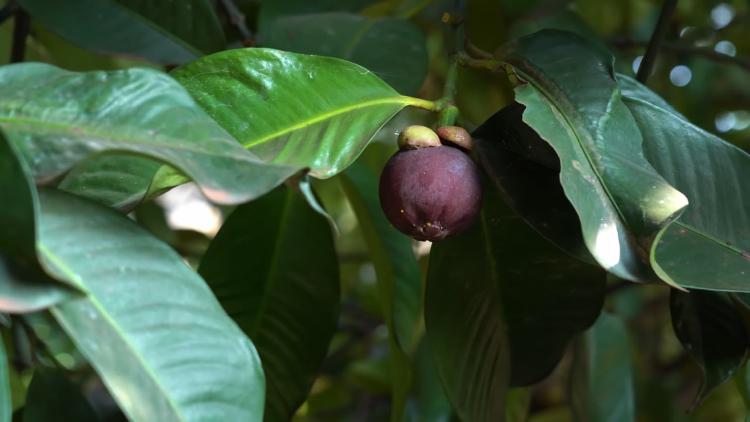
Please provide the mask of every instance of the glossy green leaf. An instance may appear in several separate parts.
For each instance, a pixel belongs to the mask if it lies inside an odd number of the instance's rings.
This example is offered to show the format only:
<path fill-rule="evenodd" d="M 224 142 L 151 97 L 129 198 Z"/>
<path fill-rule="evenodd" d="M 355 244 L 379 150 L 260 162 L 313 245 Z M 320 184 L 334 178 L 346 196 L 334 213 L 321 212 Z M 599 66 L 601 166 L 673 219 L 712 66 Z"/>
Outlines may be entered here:
<path fill-rule="evenodd" d="M 62 371 L 44 368 L 40 368 L 35 371 L 30 384 L 26 402 L 23 412 L 23 422 L 46 422 L 56 420 L 62 421 L 93 422 L 99 421 L 98 416 L 84 395 L 80 387 L 68 379 Z"/>
<path fill-rule="evenodd" d="M 208 198 L 218 203 L 239 203 L 257 197 L 277 185 L 293 172 L 290 168 L 264 165 L 252 154 L 242 149 L 233 138 L 200 109 L 182 87 L 165 74 L 153 70 L 133 69 L 109 72 L 74 73 L 40 63 L 25 63 L 3 67 L 0 71 L 0 125 L 28 164 L 37 179 L 43 181 L 60 175 L 82 160 L 98 153 L 117 152 L 142 155 L 168 163 L 194 179 Z M 95 184 L 67 182 L 75 193 L 108 199 L 109 205 L 120 205 L 132 199 L 131 188 L 144 193 L 148 186 L 128 186 L 128 191 L 113 198 L 107 186 L 121 186 L 120 182 L 107 183 L 133 168 L 126 167 L 118 171 L 102 166 L 96 168 Z M 154 166 L 146 166 L 148 171 L 154 170 Z M 147 178 L 138 176 L 140 183 Z"/>
<path fill-rule="evenodd" d="M 702 370 L 704 377 L 702 385 L 695 399 L 695 406 L 718 386 L 732 377 L 746 361 L 750 344 L 750 339 L 741 314 L 738 312 L 728 294 L 715 292 L 695 291 L 688 293 L 672 290 L 670 300 L 670 307 L 674 331 L 688 353 Z"/>
<path fill-rule="evenodd" d="M 421 311 L 422 290 L 420 270 L 411 247 L 411 240 L 396 230 L 387 220 L 381 209 L 378 197 L 378 182 L 377 175 L 363 163 L 355 163 L 340 176 L 341 184 L 348 201 L 356 215 L 374 265 L 386 322 L 395 334 L 400 347 L 409 354 L 413 353 L 419 340 L 418 327 Z"/>
<path fill-rule="evenodd" d="M 422 84 L 427 72 L 428 59 L 424 36 L 421 30 L 407 20 L 392 18 L 371 18 L 349 13 L 323 13 L 287 16 L 275 20 L 263 38 L 264 46 L 300 53 L 313 54 L 336 57 L 354 62 L 370 70 L 401 93 L 411 95 L 415 94 Z"/>
<path fill-rule="evenodd" d="M 648 280 L 656 278 L 646 260 L 654 240 L 688 203 L 686 197 L 671 186 L 656 172 L 643 155 L 641 134 L 635 120 L 624 103 L 614 78 L 611 55 L 573 34 L 555 30 L 544 30 L 518 40 L 506 48 L 504 60 L 509 63 L 517 77 L 526 82 L 516 87 L 516 100 L 526 107 L 522 119 L 554 148 L 561 162 L 560 180 L 566 195 L 578 213 L 586 246 L 600 265 L 622 278 L 633 280 Z"/>
<path fill-rule="evenodd" d="M 651 254 L 652 265 L 660 277 L 674 284 L 688 288 L 750 292 L 750 186 L 750 154 L 694 125 L 646 87 L 629 77 L 619 75 L 618 80 L 623 90 L 625 103 L 633 114 L 644 138 L 644 152 L 646 157 L 665 179 L 688 197 L 691 203 L 677 221 L 661 234 Z"/>
<path fill-rule="evenodd" d="M 325 219 L 309 207 L 303 195 L 288 188 L 279 188 L 260 199 L 236 208 L 228 218 L 207 251 L 198 271 L 207 281 L 226 311 L 252 340 L 258 349 L 266 376 L 267 388 L 266 421 L 288 421 L 308 394 L 337 326 L 339 303 L 339 282 L 338 263 L 330 227 Z"/>
<path fill-rule="evenodd" d="M 4 341 L 0 335 L 0 422 L 11 422 L 13 408 L 12 404 L 11 389 L 9 377 L 9 363 L 7 354 L 5 348 Z"/>
<path fill-rule="evenodd" d="M 565 255 L 541 237 L 507 207 L 493 190 L 487 188 L 481 218 L 466 233 L 432 245 L 425 303 L 426 332 L 444 386 L 459 416 L 464 420 L 478 421 L 501 420 L 505 413 L 504 396 L 509 385 L 529 385 L 542 379 L 552 371 L 562 356 L 570 338 L 593 323 L 601 308 L 604 295 L 604 273 Z"/>
<path fill-rule="evenodd" d="M 222 309 L 203 280 L 167 245 L 155 239 L 129 219 L 115 211 L 59 191 L 40 191 L 41 208 L 40 237 L 45 257 L 56 264 L 56 275 L 67 278 L 89 294 L 85 297 L 69 301 L 52 308 L 51 312 L 99 374 L 124 413 L 132 420 L 184 421 L 217 419 L 259 421 L 263 415 L 264 383 L 260 361 L 253 345 Z"/>
<path fill-rule="evenodd" d="M 55 0 L 19 0 L 20 4 L 42 25 L 76 45 L 96 51 L 142 57 L 155 62 L 170 64 L 181 64 L 206 54 L 223 49 L 225 42 L 219 19 L 210 0 L 183 0 L 161 1 L 129 0 L 67 0 L 63 2 Z"/>
<path fill-rule="evenodd" d="M 584 422 L 632 422 L 636 420 L 634 376 L 630 342 L 625 324 L 616 316 L 602 312 L 596 322 L 576 343 L 571 378 L 571 401 L 576 420 Z"/>
<path fill-rule="evenodd" d="M 172 75 L 184 85 L 206 112 L 246 147 L 267 162 L 289 165 L 299 169 L 308 168 L 313 176 L 323 178 L 330 177 L 343 170 L 356 159 L 378 130 L 401 109 L 408 105 L 433 106 L 430 102 L 401 95 L 371 72 L 355 64 L 339 59 L 290 53 L 269 49 L 253 48 L 227 51 L 211 55 L 177 69 Z"/>

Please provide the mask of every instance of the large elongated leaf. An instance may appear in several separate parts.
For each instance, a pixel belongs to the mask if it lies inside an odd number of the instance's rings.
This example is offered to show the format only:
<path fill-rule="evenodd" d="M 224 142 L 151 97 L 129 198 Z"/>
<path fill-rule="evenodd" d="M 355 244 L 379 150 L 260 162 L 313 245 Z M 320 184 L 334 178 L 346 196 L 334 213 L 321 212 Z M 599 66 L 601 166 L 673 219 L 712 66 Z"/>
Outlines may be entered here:
<path fill-rule="evenodd" d="M 4 342 L 0 336 L 0 422 L 11 422 L 12 418 L 12 412 L 13 410 L 9 377 L 9 372 L 8 357 L 5 348 Z"/>
<path fill-rule="evenodd" d="M 263 38 L 264 46 L 296 52 L 336 57 L 348 60 L 367 68 L 394 87 L 398 92 L 411 95 L 415 94 L 422 84 L 427 72 L 428 57 L 423 33 L 413 24 L 406 20 L 391 18 L 370 18 L 350 13 L 322 13 L 287 16 L 275 20 Z"/>
<path fill-rule="evenodd" d="M 487 188 L 480 220 L 466 233 L 433 245 L 428 276 L 425 309 L 427 338 L 434 353 L 443 384 L 457 412 L 462 419 L 474 421 L 501 420 L 505 412 L 503 399 L 507 385 L 527 385 L 538 381 L 548 375 L 559 361 L 570 338 L 593 323 L 601 308 L 604 294 L 604 274 L 600 269 L 584 264 L 563 254 L 529 227 L 502 202 L 494 191 Z"/>
<path fill-rule="evenodd" d="M 45 256 L 56 264 L 56 275 L 67 278 L 89 294 L 85 297 L 69 301 L 52 308 L 52 313 L 97 371 L 126 415 L 133 420 L 184 421 L 195 420 L 261 420 L 263 412 L 264 382 L 260 361 L 252 344 L 221 308 L 205 283 L 170 247 L 154 238 L 123 215 L 80 198 L 57 191 L 41 191 L 40 239 Z"/>
<path fill-rule="evenodd" d="M 635 422 L 635 396 L 630 343 L 625 325 L 618 317 L 603 312 L 596 322 L 576 343 L 575 354 L 571 377 L 573 409 L 577 420 L 589 422 Z"/>
<path fill-rule="evenodd" d="M 750 292 L 750 197 L 750 154 L 695 126 L 649 89 L 631 78 L 619 74 L 618 80 L 623 90 L 625 103 L 634 116 L 643 136 L 645 156 L 666 179 L 689 198 L 690 204 L 682 215 L 661 236 L 651 255 L 651 262 L 659 276 L 675 284 L 690 288 Z"/>
<path fill-rule="evenodd" d="M 422 296 L 421 279 L 419 267 L 411 248 L 411 240 L 390 225 L 380 207 L 378 196 L 378 184 L 377 177 L 368 167 L 361 163 L 355 163 L 343 173 L 340 180 L 348 201 L 357 216 L 359 224 L 362 230 L 375 268 L 385 315 L 384 319 L 396 336 L 398 345 L 406 352 L 410 354 L 414 352 L 418 343 L 417 326 L 419 321 Z"/>
<path fill-rule="evenodd" d="M 214 291 L 224 308 L 256 345 L 265 370 L 267 383 L 266 421 L 288 421 L 307 396 L 337 325 L 339 304 L 339 283 L 338 264 L 330 228 L 325 218 L 309 207 L 303 195 L 288 188 L 280 188 L 258 200 L 238 207 L 228 218 L 206 253 L 199 270 Z"/>
<path fill-rule="evenodd" d="M 516 100 L 526 107 L 522 119 L 554 148 L 561 162 L 560 179 L 566 195 L 578 214 L 586 246 L 599 264 L 620 277 L 631 280 L 646 280 L 656 278 L 647 261 L 654 238 L 672 221 L 687 204 L 685 196 L 671 186 L 656 172 L 643 155 L 641 134 L 635 120 L 623 102 L 614 78 L 611 56 L 574 34 L 555 30 L 545 30 L 515 41 L 507 49 L 505 59 L 519 78 L 526 82 L 516 88 Z"/>
<path fill-rule="evenodd" d="M 23 412 L 23 422 L 44 422 L 54 420 L 59 420 L 83 422 L 95 422 L 99 420 L 96 413 L 81 391 L 79 386 L 68 380 L 63 372 L 56 370 L 41 368 L 35 371 L 29 387 L 26 403 Z"/>
<path fill-rule="evenodd" d="M 408 104 L 430 107 L 430 102 L 400 95 L 371 72 L 357 65 L 339 59 L 290 53 L 269 49 L 254 48 L 228 51 L 215 54 L 179 68 L 173 73 L 207 112 L 246 147 L 266 161 L 309 169 L 313 176 L 325 178 L 335 175 L 354 161 L 381 126 Z"/>
<path fill-rule="evenodd" d="M 161 1 L 131 0 L 67 0 L 63 2 L 55 0 L 20 0 L 19 2 L 33 17 L 47 28 L 79 46 L 97 51 L 143 57 L 156 62 L 170 64 L 180 64 L 194 59 L 202 55 L 223 49 L 225 42 L 220 23 L 210 0 L 183 0 Z"/>
<path fill-rule="evenodd" d="M 199 108 L 182 87 L 165 74 L 148 69 L 131 69 L 123 71 L 75 73 L 39 63 L 25 63 L 0 68 L 0 125 L 25 159 L 37 179 L 44 180 L 58 176 L 83 159 L 102 152 L 124 152 L 146 156 L 168 163 L 195 180 L 209 199 L 222 203 L 238 203 L 254 198 L 270 190 L 294 171 L 290 168 L 265 165 L 252 154 L 242 149 L 233 138 Z M 89 185 L 96 191 L 108 185 L 100 181 L 91 185 L 81 182 L 75 192 L 85 194 Z M 107 197 L 110 204 L 131 201 L 133 193 L 129 190 L 115 198 Z M 115 178 L 122 176 L 111 168 L 102 168 L 108 177 Z M 139 185 L 129 187 L 141 195 L 149 187 Z M 152 165 L 144 171 L 156 171 Z"/>
<path fill-rule="evenodd" d="M 37 253 L 37 232 L 36 223 L 38 211 L 37 194 L 25 164 L 17 155 L 14 145 L 8 142 L 0 129 L 0 190 L 3 200 L 0 209 L 0 223 L 3 227 L 0 231 L 0 311 L 11 313 L 34 312 L 71 297 L 74 291 L 52 279 L 43 272 L 41 267 L 44 263 L 39 261 Z"/>
<path fill-rule="evenodd" d="M 718 386 L 732 377 L 746 361 L 750 345 L 750 339 L 741 315 L 735 307 L 728 294 L 715 292 L 695 291 L 688 293 L 673 290 L 670 299 L 672 322 L 675 333 L 689 354 L 702 370 L 704 377 L 703 383 L 695 398 L 696 405 Z"/>

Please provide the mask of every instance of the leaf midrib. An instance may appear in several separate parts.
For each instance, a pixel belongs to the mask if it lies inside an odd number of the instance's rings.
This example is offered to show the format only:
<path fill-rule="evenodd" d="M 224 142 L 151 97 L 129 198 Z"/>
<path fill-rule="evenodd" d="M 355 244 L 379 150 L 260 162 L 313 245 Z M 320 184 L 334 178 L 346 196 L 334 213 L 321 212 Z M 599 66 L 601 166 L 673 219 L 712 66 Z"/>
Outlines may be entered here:
<path fill-rule="evenodd" d="M 57 265 L 59 270 L 72 280 L 76 280 L 77 287 L 82 289 L 87 292 L 86 298 L 79 299 L 89 301 L 117 334 L 122 333 L 119 327 L 95 296 L 91 295 L 80 276 L 67 265 L 65 261 L 48 249 L 45 245 L 40 242 L 38 248 L 43 254 Z M 128 339 L 127 336 L 120 335 L 122 342 L 130 349 L 131 353 L 140 364 L 147 376 L 152 379 L 155 386 L 162 392 L 162 396 L 178 418 L 178 420 L 186 420 L 181 413 L 179 408 L 173 401 L 171 396 L 161 383 L 151 368 Z M 67 331 L 71 337 L 75 337 L 71 334 L 73 330 L 68 325 L 65 317 L 61 312 L 57 305 L 50 309 L 62 326 L 67 327 Z M 123 409 L 126 413 L 130 413 L 127 410 Z"/>
<path fill-rule="evenodd" d="M 401 105 L 401 108 L 408 106 L 413 106 L 430 109 L 434 108 L 433 102 L 408 96 L 399 95 L 380 98 L 352 104 L 333 109 L 329 111 L 310 118 L 303 119 L 282 129 L 260 137 L 254 140 L 248 140 L 241 143 L 246 148 L 252 148 L 271 141 L 286 134 L 308 127 L 320 122 L 331 119 L 343 114 L 370 107 L 382 105 L 394 104 Z"/>

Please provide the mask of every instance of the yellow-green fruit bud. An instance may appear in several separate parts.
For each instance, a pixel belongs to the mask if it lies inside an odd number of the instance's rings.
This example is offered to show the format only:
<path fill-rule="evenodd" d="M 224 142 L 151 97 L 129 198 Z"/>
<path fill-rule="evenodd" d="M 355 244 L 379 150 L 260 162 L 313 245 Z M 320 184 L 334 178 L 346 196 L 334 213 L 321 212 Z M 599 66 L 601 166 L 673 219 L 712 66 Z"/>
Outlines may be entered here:
<path fill-rule="evenodd" d="M 468 151 L 472 149 L 473 145 L 473 141 L 471 136 L 466 129 L 458 126 L 444 126 L 437 129 L 437 133 L 440 139 L 451 143 Z"/>
<path fill-rule="evenodd" d="M 418 125 L 413 125 L 404 129 L 400 134 L 398 138 L 398 145 L 400 150 L 407 150 L 441 146 L 440 138 L 438 136 L 433 130 L 427 127 Z"/>

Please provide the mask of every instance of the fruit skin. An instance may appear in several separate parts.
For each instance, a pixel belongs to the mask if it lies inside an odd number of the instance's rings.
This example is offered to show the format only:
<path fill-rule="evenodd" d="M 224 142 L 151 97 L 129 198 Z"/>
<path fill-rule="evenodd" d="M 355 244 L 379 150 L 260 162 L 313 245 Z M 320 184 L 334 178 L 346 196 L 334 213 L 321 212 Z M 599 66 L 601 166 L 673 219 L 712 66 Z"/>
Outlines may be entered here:
<path fill-rule="evenodd" d="M 381 174 L 379 192 L 381 206 L 389 221 L 400 231 L 418 240 L 426 240 L 435 241 L 462 232 L 472 224 L 481 208 L 482 191 L 481 178 L 478 168 L 467 154 L 456 148 L 448 146 L 434 147 L 399 151 L 390 158 Z"/>
<path fill-rule="evenodd" d="M 441 146 L 441 142 L 437 133 L 428 127 L 417 125 L 407 126 L 399 135 L 398 142 L 399 149 L 404 150 Z"/>

